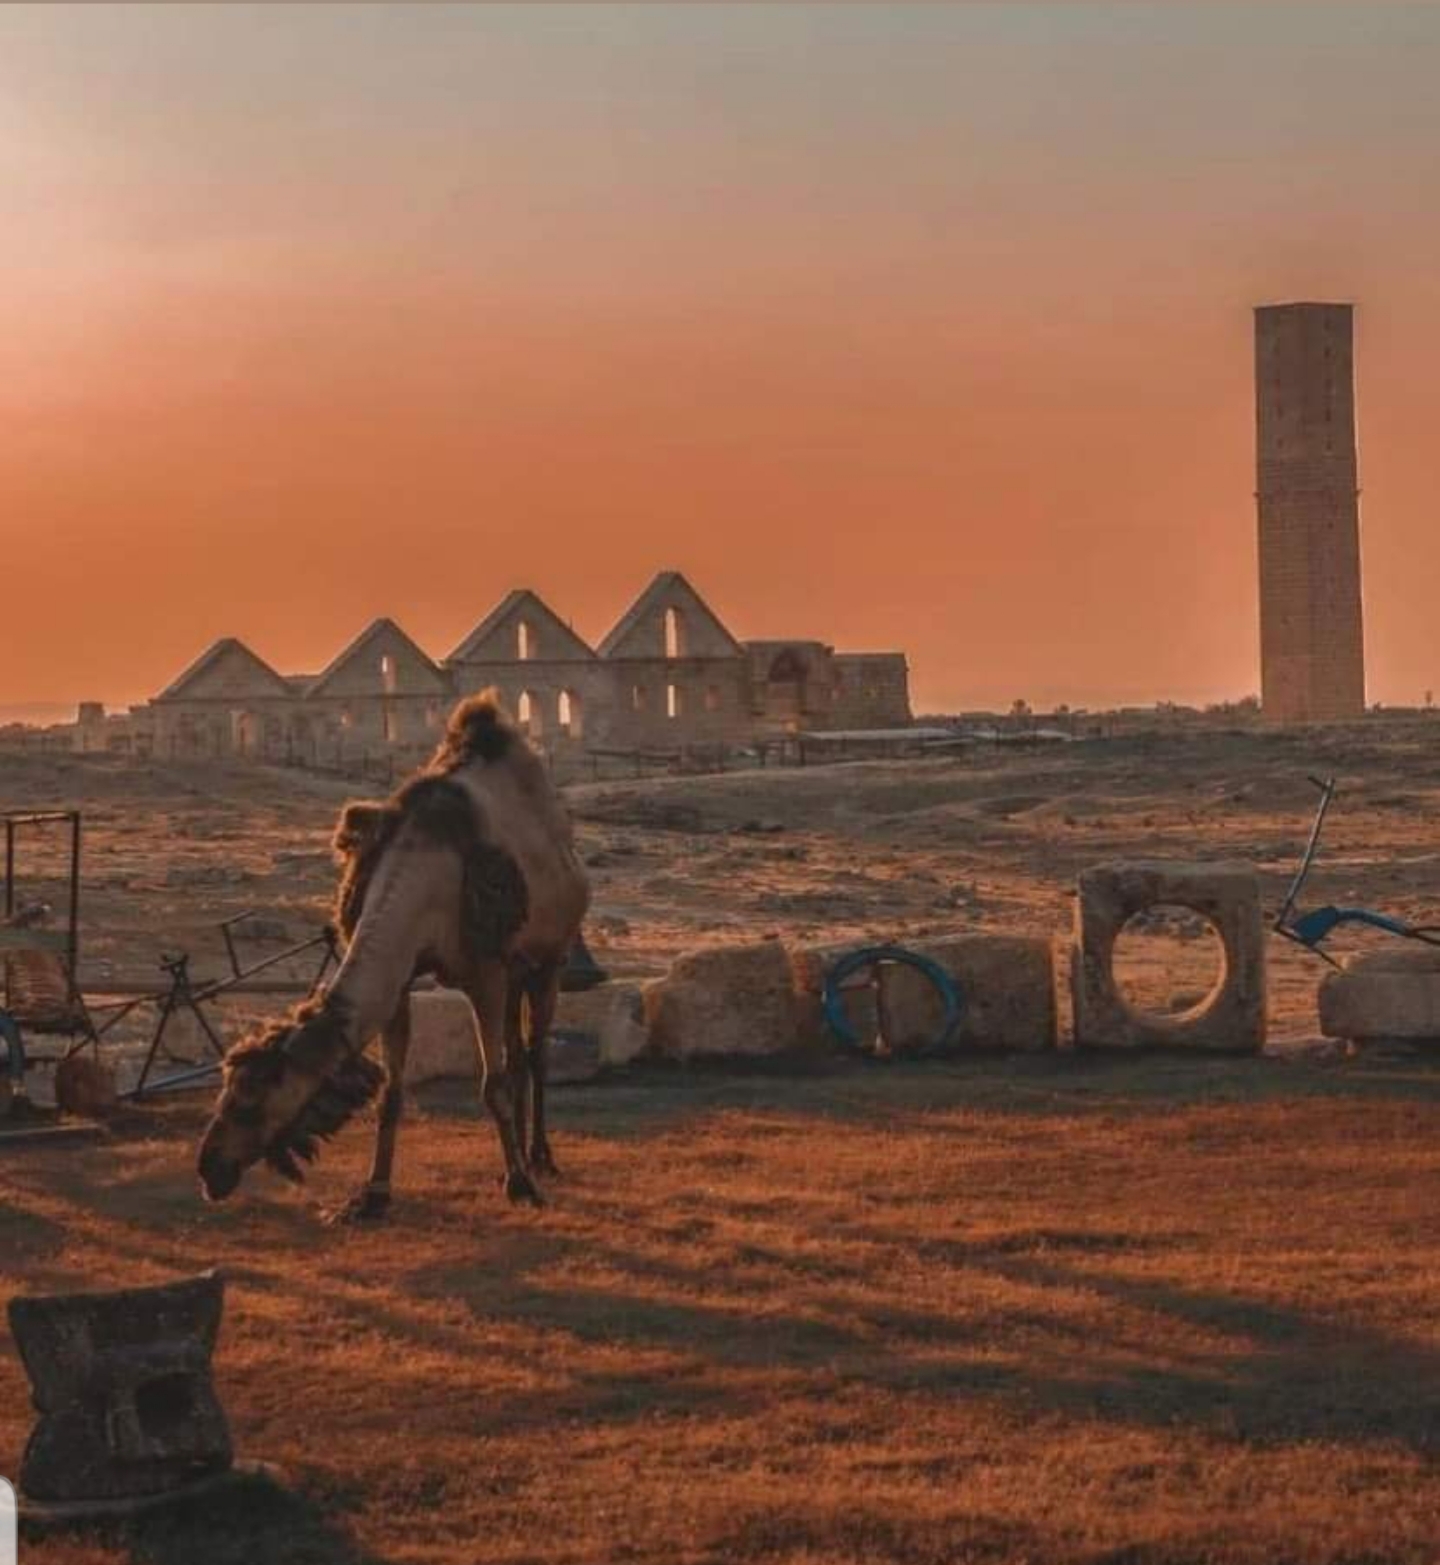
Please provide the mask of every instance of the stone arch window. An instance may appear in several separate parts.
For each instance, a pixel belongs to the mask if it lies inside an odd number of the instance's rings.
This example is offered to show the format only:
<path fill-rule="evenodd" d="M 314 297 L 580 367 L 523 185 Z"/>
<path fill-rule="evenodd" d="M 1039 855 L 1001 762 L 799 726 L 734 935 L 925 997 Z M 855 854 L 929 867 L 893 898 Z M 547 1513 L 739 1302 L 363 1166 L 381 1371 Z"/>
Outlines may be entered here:
<path fill-rule="evenodd" d="M 713 684 L 706 687 L 704 695 L 704 710 L 712 713 L 720 710 L 722 703 L 722 694 L 719 686 Z"/>
<path fill-rule="evenodd" d="M 666 708 L 667 718 L 674 720 L 680 718 L 683 712 L 683 691 L 678 684 L 671 682 L 666 685 Z"/>
<path fill-rule="evenodd" d="M 397 686 L 397 670 L 394 655 L 385 652 L 380 659 L 380 670 L 383 693 L 388 696 L 396 694 Z"/>
<path fill-rule="evenodd" d="M 632 710 L 639 712 L 645 711 L 648 706 L 648 688 L 642 684 L 637 684 L 632 687 L 631 694 L 631 702 Z"/>
<path fill-rule="evenodd" d="M 392 707 L 387 705 L 382 711 L 382 726 L 384 742 L 393 744 L 399 741 L 399 723 L 398 716 Z"/>
<path fill-rule="evenodd" d="M 567 689 L 560 692 L 557 701 L 557 724 L 559 732 L 566 737 L 579 740 L 583 735 L 583 704 L 578 694 Z"/>
<path fill-rule="evenodd" d="M 540 701 L 533 692 L 526 690 L 521 692 L 517 706 L 517 719 L 522 731 L 532 738 L 538 738 L 543 733 L 543 716 Z"/>
<path fill-rule="evenodd" d="M 520 662 L 534 660 L 536 654 L 537 641 L 534 629 L 527 620 L 522 619 L 518 623 L 516 629 L 517 658 Z"/>
<path fill-rule="evenodd" d="M 664 639 L 664 656 L 670 660 L 680 659 L 686 655 L 686 630 L 683 613 L 678 607 L 672 605 L 666 608 L 664 615 L 663 629 Z"/>

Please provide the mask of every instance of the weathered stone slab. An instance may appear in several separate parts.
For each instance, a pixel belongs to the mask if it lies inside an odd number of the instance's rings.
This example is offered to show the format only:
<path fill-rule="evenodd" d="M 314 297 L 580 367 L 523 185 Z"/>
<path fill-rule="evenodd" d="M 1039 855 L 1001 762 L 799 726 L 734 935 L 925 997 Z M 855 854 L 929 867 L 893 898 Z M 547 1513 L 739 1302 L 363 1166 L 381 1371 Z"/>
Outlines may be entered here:
<path fill-rule="evenodd" d="M 1392 946 L 1355 956 L 1347 962 L 1343 971 L 1327 973 L 1319 987 L 1319 1011 L 1321 1030 L 1328 1037 L 1363 1041 L 1389 1039 L 1440 1041 L 1440 948 L 1416 944 Z"/>
<path fill-rule="evenodd" d="M 405 1072 L 407 1087 L 444 1079 L 476 1081 L 479 1067 L 478 1038 L 469 998 L 452 989 L 417 990 L 412 996 L 412 1039 Z M 627 1064 L 645 1050 L 647 1039 L 640 985 L 611 982 L 587 991 L 559 995 L 555 1028 L 589 1034 L 597 1040 L 599 1065 L 609 1067 Z M 561 1079 L 563 1062 L 552 1049 L 555 1080 Z"/>
<path fill-rule="evenodd" d="M 1229 1053 L 1258 1051 L 1265 1042 L 1265 934 L 1258 876 L 1251 866 L 1240 863 L 1129 861 L 1094 866 L 1079 877 L 1071 977 L 1075 1009 L 1075 1034 L 1077 1046 L 1117 1048 L 1168 1046 Z M 1140 1012 L 1128 1005 L 1118 990 L 1113 967 L 1115 941 L 1130 917 L 1161 903 L 1186 907 L 1212 922 L 1224 947 L 1224 971 L 1214 990 L 1195 1008 L 1176 1017 Z"/>
<path fill-rule="evenodd" d="M 405 1085 L 413 1087 L 433 1080 L 452 1079 L 477 1080 L 479 1068 L 478 1037 L 473 1010 L 467 997 L 453 989 L 416 990 L 411 997 L 411 1042 L 405 1068 Z"/>
<path fill-rule="evenodd" d="M 908 948 L 935 961 L 957 982 L 962 998 L 962 1016 L 953 1044 L 956 1048 L 1042 1050 L 1057 1046 L 1057 1011 L 1052 943 L 1042 938 L 970 932 L 903 943 Z M 936 1039 L 944 1010 L 933 988 L 919 972 L 899 965 L 885 969 L 884 996 L 889 1040 L 898 1048 L 914 1047 Z M 872 941 L 805 948 L 792 953 L 792 967 L 802 1015 L 802 1029 L 807 1039 L 824 1040 L 828 1035 L 821 1004 L 826 975 L 835 962 Z M 874 998 L 861 990 L 846 995 L 846 1011 L 863 1036 L 874 1023 Z"/>
<path fill-rule="evenodd" d="M 593 1035 L 598 1041 L 600 1066 L 617 1067 L 630 1063 L 644 1052 L 648 1043 L 641 986 L 636 983 L 610 981 L 589 991 L 560 995 L 555 1026 Z"/>
<path fill-rule="evenodd" d="M 761 1056 L 786 1052 L 802 1044 L 799 1013 L 788 954 L 778 939 L 752 944 L 722 947 L 680 956 L 667 976 L 645 986 L 642 994 L 651 1050 L 674 1059 L 707 1056 Z"/>

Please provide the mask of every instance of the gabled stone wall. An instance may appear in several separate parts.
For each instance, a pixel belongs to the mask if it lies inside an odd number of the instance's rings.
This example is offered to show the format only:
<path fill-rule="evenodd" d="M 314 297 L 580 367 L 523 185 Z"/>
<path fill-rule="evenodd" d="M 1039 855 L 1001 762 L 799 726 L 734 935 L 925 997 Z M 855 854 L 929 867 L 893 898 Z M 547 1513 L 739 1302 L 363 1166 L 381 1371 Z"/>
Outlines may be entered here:
<path fill-rule="evenodd" d="M 230 756 L 338 767 L 386 753 L 421 755 L 438 741 L 449 712 L 457 700 L 493 686 L 536 745 L 559 759 L 597 749 L 681 751 L 687 747 L 737 746 L 808 729 L 891 726 L 909 722 L 908 677 L 903 654 L 844 654 L 819 641 L 790 640 L 739 643 L 679 572 L 658 575 L 595 651 L 531 591 L 511 592 L 442 664 L 433 662 L 392 620 L 376 620 L 318 676 L 282 676 L 237 640 L 221 640 L 143 710 L 156 757 L 177 759 Z"/>

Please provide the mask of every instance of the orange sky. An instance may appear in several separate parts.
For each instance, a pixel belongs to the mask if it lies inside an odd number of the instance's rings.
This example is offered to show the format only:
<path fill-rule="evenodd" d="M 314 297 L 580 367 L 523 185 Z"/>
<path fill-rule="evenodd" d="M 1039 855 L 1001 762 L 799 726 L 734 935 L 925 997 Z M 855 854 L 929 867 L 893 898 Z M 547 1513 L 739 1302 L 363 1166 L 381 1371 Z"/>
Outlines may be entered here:
<path fill-rule="evenodd" d="M 1412 703 L 1440 679 L 1432 600 L 1440 569 L 1433 435 L 1440 322 L 1440 11 L 1366 6 L 1297 15 L 1295 7 L 589 7 L 4 8 L 0 24 L 0 506 L 5 584 L 0 702 L 143 699 L 220 634 L 238 634 L 284 671 L 316 670 L 374 614 L 391 613 L 439 657 L 512 585 L 532 585 L 594 640 L 657 568 L 683 568 L 741 636 L 794 635 L 910 652 L 917 708 L 1225 698 L 1257 689 L 1249 306 L 1290 296 L 1357 299 L 1370 697 Z"/>

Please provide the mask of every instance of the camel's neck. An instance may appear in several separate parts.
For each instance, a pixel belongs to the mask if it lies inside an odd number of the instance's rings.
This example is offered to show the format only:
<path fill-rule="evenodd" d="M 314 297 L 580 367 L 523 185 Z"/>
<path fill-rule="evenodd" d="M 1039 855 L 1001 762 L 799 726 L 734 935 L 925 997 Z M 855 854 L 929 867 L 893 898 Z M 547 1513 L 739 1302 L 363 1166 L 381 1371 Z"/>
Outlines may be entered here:
<path fill-rule="evenodd" d="M 415 970 L 418 958 L 429 937 L 432 923 L 427 911 L 434 901 L 434 854 L 392 848 L 377 867 L 366 892 L 363 910 L 336 976 L 328 992 L 345 1003 L 347 1041 L 352 1051 L 362 1048 L 392 1019 Z"/>

